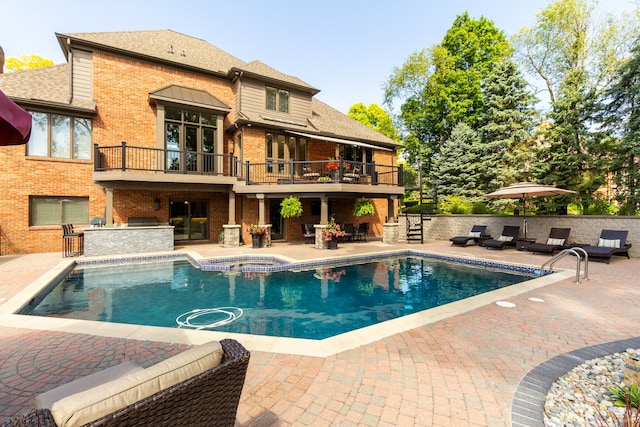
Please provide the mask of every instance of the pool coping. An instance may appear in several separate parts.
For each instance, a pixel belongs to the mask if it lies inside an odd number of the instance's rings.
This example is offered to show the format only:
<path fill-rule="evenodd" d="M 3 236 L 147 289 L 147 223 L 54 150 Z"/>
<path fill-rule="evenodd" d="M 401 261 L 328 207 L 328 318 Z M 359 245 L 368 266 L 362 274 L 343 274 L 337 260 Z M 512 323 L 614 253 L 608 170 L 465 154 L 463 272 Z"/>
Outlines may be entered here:
<path fill-rule="evenodd" d="M 199 344 L 213 340 L 232 338 L 241 342 L 248 350 L 322 357 L 326 357 L 383 339 L 390 336 L 460 314 L 546 286 L 573 276 L 572 270 L 559 270 L 554 273 L 423 311 L 320 340 L 275 337 L 221 332 L 123 324 L 71 319 L 40 317 L 16 314 L 33 300 L 46 287 L 72 270 L 75 265 L 100 265 L 138 261 L 151 261 L 161 259 L 178 259 L 185 258 L 203 266 L 213 260 L 232 259 L 250 259 L 267 258 L 247 255 L 232 257 L 204 257 L 194 251 L 149 254 L 144 256 L 96 257 L 80 260 L 63 260 L 0 306 L 0 325 L 11 327 L 95 335 L 109 337 L 147 340 L 187 344 Z M 391 250 L 370 253 L 366 255 L 326 257 L 297 261 L 286 257 L 273 255 L 268 258 L 281 260 L 283 264 L 289 264 L 301 268 L 311 268 L 342 261 L 346 262 L 374 260 L 384 257 L 414 255 L 443 260 L 523 272 L 535 271 L 537 267 L 505 262 L 499 262 L 468 257 L 444 255 L 427 251 L 409 250 Z M 273 267 L 275 272 L 280 266 L 253 265 L 257 268 Z"/>

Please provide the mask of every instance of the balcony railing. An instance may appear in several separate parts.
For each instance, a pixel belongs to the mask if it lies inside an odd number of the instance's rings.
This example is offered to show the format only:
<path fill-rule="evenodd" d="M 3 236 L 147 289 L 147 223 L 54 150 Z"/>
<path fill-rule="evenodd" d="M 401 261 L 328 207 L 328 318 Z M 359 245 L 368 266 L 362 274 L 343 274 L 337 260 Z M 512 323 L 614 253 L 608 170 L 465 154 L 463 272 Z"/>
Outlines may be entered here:
<path fill-rule="evenodd" d="M 185 150 L 174 150 L 129 146 L 124 142 L 118 146 L 99 146 L 94 143 L 94 171 L 115 171 L 113 170 L 144 172 L 158 172 L 228 176 L 236 176 L 237 166 L 237 159 L 231 155 L 196 152 Z"/>
<path fill-rule="evenodd" d="M 110 171 L 197 174 L 235 177 L 251 185 L 303 184 L 322 183 L 342 183 L 389 186 L 402 186 L 402 167 L 344 160 L 339 158 L 334 160 L 271 162 L 260 163 L 240 162 L 237 157 L 227 154 L 219 154 L 196 152 L 185 150 L 174 150 L 129 146 L 124 141 L 119 146 L 102 146 L 94 145 L 94 171 L 99 172 Z"/>
<path fill-rule="evenodd" d="M 402 186 L 402 167 L 376 164 L 375 162 L 366 163 L 336 159 L 337 160 L 272 162 L 260 163 L 245 163 L 245 176 L 248 185 L 289 184 L 336 183 L 395 186 Z"/>

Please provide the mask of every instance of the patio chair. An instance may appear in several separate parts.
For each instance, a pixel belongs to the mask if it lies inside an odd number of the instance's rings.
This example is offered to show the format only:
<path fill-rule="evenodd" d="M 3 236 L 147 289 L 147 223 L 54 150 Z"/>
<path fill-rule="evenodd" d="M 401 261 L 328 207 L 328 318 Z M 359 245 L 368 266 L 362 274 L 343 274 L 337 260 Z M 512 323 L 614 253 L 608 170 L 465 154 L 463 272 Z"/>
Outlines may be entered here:
<path fill-rule="evenodd" d="M 354 232 L 353 236 L 353 240 L 361 241 L 362 240 L 367 241 L 367 236 L 369 229 L 369 224 L 370 223 L 366 222 L 364 223 L 360 223 L 357 228 Z"/>
<path fill-rule="evenodd" d="M 473 240 L 474 244 L 478 244 L 481 237 L 490 237 L 486 232 L 487 226 L 483 225 L 474 225 L 470 231 L 469 235 L 465 236 L 456 236 L 449 239 L 452 243 L 451 242 L 452 246 L 458 245 L 461 246 L 466 246 L 469 241 Z"/>
<path fill-rule="evenodd" d="M 301 225 L 303 237 L 306 239 L 305 243 L 314 243 L 315 241 L 315 229 L 313 224 L 306 223 Z"/>
<path fill-rule="evenodd" d="M 541 243 L 535 242 L 529 244 L 527 250 L 532 252 L 547 253 L 553 253 L 568 247 L 568 240 L 571 229 L 569 228 L 551 228 L 549 235 L 545 243 L 539 242 Z"/>
<path fill-rule="evenodd" d="M 597 245 L 593 246 L 587 245 L 573 245 L 582 248 L 588 255 L 589 259 L 604 260 L 608 263 L 613 255 L 624 256 L 630 259 L 628 251 L 632 244 L 625 242 L 628 235 L 628 230 L 602 230 Z"/>
<path fill-rule="evenodd" d="M 317 179 L 320 175 L 319 173 L 314 171 L 310 164 L 305 164 L 303 167 L 303 175 L 306 179 L 310 180 L 314 180 Z"/>
<path fill-rule="evenodd" d="M 349 223 L 345 223 L 340 225 L 342 231 L 345 233 L 341 240 L 344 242 L 345 241 L 351 241 L 353 240 L 354 232 L 354 225 Z"/>
<path fill-rule="evenodd" d="M 496 239 L 488 239 L 483 241 L 482 245 L 488 248 L 502 249 L 508 246 L 516 247 L 516 239 L 519 233 L 520 226 L 504 226 L 501 235 Z"/>

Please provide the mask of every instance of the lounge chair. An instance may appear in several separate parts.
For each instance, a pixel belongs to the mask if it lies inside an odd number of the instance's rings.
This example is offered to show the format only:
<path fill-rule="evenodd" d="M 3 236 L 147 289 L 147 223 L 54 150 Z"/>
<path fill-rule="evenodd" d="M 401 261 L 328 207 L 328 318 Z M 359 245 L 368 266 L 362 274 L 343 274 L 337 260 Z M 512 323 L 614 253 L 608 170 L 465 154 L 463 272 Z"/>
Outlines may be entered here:
<path fill-rule="evenodd" d="M 597 246 L 593 246 L 575 245 L 585 250 L 590 260 L 594 259 L 605 260 L 608 264 L 612 255 L 626 256 L 629 260 L 630 258 L 628 251 L 631 246 L 626 240 L 628 234 L 628 230 L 602 230 Z"/>
<path fill-rule="evenodd" d="M 502 249 L 507 246 L 511 246 L 515 247 L 516 243 L 516 239 L 519 233 L 520 226 L 504 226 L 503 230 L 500 236 L 496 239 L 488 239 L 483 241 L 482 245 L 488 248 Z"/>
<path fill-rule="evenodd" d="M 489 235 L 485 234 L 487 226 L 483 225 L 474 225 L 470 231 L 469 235 L 465 236 L 456 236 L 449 239 L 452 243 L 452 246 L 457 245 L 462 246 L 466 246 L 469 241 L 473 240 L 474 243 L 477 244 L 479 243 L 481 237 L 490 237 Z"/>
<path fill-rule="evenodd" d="M 369 224 L 370 223 L 367 222 L 358 224 L 358 228 L 354 230 L 353 238 L 354 242 L 356 240 L 360 241 L 361 240 L 367 241 L 367 236 L 369 228 Z"/>
<path fill-rule="evenodd" d="M 549 235 L 547 239 L 546 243 L 542 243 L 533 242 L 528 246 L 527 250 L 532 252 L 547 253 L 553 253 L 568 247 L 568 240 L 571 229 L 569 228 L 551 228 Z"/>

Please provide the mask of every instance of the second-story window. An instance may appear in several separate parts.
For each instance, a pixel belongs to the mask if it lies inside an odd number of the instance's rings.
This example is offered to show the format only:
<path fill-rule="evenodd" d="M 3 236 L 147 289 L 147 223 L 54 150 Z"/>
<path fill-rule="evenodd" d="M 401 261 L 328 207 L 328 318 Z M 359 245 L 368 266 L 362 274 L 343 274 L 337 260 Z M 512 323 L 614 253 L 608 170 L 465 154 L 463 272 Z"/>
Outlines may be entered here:
<path fill-rule="evenodd" d="M 90 160 L 91 156 L 92 132 L 92 120 L 87 118 L 71 117 L 66 115 L 37 112 L 30 112 L 32 116 L 32 132 L 27 147 L 28 156 L 35 156 L 68 159 Z"/>
<path fill-rule="evenodd" d="M 171 170 L 186 170 L 192 172 L 210 172 L 214 170 L 216 119 L 215 114 L 166 106 L 165 111 L 165 147 L 167 151 L 167 162 L 166 169 Z"/>
<path fill-rule="evenodd" d="M 285 113 L 289 113 L 289 91 L 266 86 L 266 109 L 268 110 L 277 111 Z"/>

